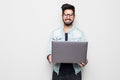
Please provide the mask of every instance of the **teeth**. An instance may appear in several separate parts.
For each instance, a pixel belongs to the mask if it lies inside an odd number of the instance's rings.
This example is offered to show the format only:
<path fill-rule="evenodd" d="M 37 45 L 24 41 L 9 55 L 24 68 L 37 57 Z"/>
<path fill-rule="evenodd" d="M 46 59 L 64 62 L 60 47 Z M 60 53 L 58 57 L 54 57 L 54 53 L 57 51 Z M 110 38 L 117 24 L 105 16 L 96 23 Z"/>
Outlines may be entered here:
<path fill-rule="evenodd" d="M 71 20 L 66 20 L 69 21 Z"/>

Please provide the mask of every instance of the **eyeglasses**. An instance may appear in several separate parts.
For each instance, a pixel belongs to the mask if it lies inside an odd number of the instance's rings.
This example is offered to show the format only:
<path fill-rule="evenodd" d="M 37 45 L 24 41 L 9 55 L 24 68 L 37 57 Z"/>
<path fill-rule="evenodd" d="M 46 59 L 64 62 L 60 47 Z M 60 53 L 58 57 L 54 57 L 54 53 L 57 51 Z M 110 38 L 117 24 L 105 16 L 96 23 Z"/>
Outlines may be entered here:
<path fill-rule="evenodd" d="M 67 16 L 72 17 L 73 17 L 74 14 L 73 13 L 71 14 L 65 14 L 64 12 L 63 16 L 65 17 L 69 17 Z"/>

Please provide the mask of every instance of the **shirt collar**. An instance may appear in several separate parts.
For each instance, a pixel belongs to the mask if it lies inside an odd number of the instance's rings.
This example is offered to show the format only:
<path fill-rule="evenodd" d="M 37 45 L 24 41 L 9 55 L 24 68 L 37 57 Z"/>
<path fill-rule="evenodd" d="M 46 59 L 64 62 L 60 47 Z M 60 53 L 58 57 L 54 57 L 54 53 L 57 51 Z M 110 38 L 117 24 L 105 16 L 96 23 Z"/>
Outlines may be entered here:
<path fill-rule="evenodd" d="M 75 29 L 75 27 L 73 25 L 72 28 L 69 29 L 68 32 L 69 33 Z M 64 26 L 62 29 L 63 33 L 64 31 Z"/>

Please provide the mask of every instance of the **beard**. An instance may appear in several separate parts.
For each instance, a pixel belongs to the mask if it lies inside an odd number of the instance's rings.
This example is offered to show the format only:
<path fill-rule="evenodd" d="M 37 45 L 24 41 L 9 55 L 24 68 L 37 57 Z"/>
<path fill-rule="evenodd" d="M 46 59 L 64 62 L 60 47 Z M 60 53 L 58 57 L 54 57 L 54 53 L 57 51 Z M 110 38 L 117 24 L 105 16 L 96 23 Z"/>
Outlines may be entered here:
<path fill-rule="evenodd" d="M 63 20 L 64 24 L 64 25 L 69 26 L 71 26 L 72 25 L 74 20 L 72 22 L 68 23 Z M 71 21 L 70 18 L 69 20 Z M 67 20 L 67 19 L 66 18 L 66 20 Z"/>

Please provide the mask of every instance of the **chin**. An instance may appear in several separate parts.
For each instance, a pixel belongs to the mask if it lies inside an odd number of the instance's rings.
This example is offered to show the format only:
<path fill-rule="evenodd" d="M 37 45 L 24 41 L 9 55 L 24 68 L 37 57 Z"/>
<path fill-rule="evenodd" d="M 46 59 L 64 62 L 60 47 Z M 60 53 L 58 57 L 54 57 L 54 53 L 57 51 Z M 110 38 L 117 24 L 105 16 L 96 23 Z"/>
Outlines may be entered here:
<path fill-rule="evenodd" d="M 72 24 L 72 22 L 68 23 L 63 23 L 67 26 L 73 25 Z"/>
<path fill-rule="evenodd" d="M 64 24 L 67 26 L 71 26 L 73 24 Z"/>

